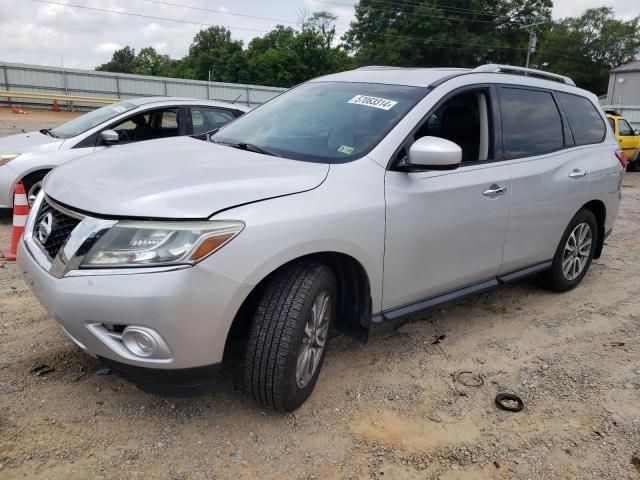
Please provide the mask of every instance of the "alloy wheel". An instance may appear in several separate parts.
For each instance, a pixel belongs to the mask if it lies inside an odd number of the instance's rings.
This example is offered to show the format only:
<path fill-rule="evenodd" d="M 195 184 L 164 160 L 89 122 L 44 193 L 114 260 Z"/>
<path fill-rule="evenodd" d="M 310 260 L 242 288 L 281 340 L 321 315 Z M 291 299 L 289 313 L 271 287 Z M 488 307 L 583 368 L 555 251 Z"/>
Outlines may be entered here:
<path fill-rule="evenodd" d="M 322 357 L 328 334 L 331 317 L 331 297 L 328 291 L 321 291 L 314 301 L 304 328 L 303 336 L 298 356 L 296 370 L 296 383 L 300 389 L 304 389 L 314 375 Z"/>
<path fill-rule="evenodd" d="M 580 223 L 573 229 L 566 242 L 562 260 L 562 269 L 564 277 L 568 280 L 571 281 L 579 277 L 588 261 L 590 255 L 593 238 L 591 227 L 586 223 Z"/>

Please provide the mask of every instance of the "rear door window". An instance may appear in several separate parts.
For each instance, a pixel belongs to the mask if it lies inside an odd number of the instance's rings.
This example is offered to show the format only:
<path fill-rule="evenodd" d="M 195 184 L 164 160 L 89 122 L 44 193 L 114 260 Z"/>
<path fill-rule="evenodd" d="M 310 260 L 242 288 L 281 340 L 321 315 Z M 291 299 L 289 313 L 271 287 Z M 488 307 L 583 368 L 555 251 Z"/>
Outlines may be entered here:
<path fill-rule="evenodd" d="M 551 92 L 518 88 L 504 87 L 500 89 L 500 108 L 502 120 L 503 148 L 504 159 L 512 159 L 538 155 L 555 151 L 564 147 L 564 135 L 561 116 Z"/>
<path fill-rule="evenodd" d="M 561 92 L 557 92 L 557 94 L 570 126 L 576 145 L 583 145 L 603 142 L 605 136 L 606 128 L 601 116 L 594 105 L 586 98 L 576 95 Z"/>
<path fill-rule="evenodd" d="M 232 111 L 224 109 L 207 107 L 191 107 L 192 130 L 192 134 L 196 135 L 211 131 L 220 128 L 236 118 L 236 116 Z"/>

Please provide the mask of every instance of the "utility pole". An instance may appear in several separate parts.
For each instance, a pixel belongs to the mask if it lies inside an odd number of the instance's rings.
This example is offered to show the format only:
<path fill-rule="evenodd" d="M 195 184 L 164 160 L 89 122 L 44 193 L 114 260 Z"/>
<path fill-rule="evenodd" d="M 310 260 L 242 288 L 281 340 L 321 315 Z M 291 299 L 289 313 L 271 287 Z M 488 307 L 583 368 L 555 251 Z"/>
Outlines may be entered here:
<path fill-rule="evenodd" d="M 528 30 L 529 34 L 529 44 L 528 42 L 526 61 L 525 67 L 529 69 L 530 61 L 530 57 L 531 53 L 535 53 L 537 41 L 537 36 L 535 31 L 535 27 L 539 25 L 548 23 L 544 21 L 539 22 L 527 25 L 523 25 L 521 28 Z"/>

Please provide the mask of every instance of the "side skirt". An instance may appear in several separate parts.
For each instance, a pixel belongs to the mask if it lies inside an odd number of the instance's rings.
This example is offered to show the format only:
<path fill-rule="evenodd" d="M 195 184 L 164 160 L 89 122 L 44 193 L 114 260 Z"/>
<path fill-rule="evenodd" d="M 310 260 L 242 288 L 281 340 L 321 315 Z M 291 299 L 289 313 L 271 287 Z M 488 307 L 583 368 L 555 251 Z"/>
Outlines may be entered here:
<path fill-rule="evenodd" d="M 468 296 L 477 294 L 492 290 L 503 284 L 507 284 L 528 277 L 545 270 L 551 268 L 552 261 L 545 261 L 516 271 L 511 273 L 477 283 L 454 290 L 406 305 L 389 309 L 380 314 L 372 316 L 372 323 L 379 323 L 385 321 L 402 319 L 413 315 L 419 313 L 427 311 L 443 304 L 464 298 Z"/>

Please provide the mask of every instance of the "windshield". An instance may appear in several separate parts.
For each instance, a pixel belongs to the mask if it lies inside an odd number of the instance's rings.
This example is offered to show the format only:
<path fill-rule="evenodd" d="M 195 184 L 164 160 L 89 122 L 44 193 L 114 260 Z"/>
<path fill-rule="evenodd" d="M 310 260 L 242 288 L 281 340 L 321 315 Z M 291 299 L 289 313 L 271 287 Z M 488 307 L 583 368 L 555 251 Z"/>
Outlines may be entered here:
<path fill-rule="evenodd" d="M 136 108 L 136 105 L 125 102 L 110 105 L 94 110 L 57 127 L 51 130 L 54 136 L 61 138 L 70 138 L 85 132 L 126 112 Z"/>
<path fill-rule="evenodd" d="M 332 163 L 348 161 L 367 154 L 427 92 L 426 88 L 378 84 L 334 82 L 310 82 L 293 89 L 277 97 L 260 107 L 246 114 L 222 129 L 211 138 L 215 142 L 298 160 Z"/>

